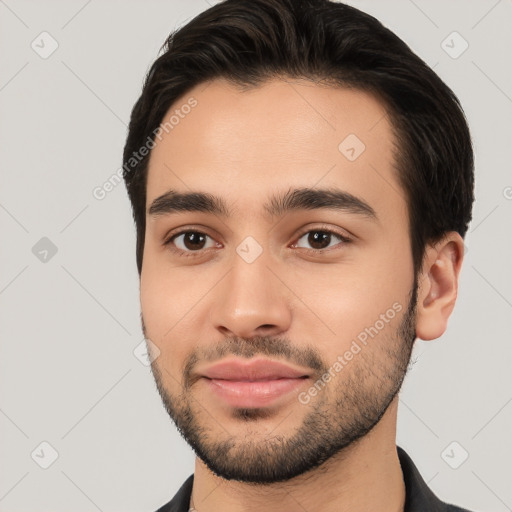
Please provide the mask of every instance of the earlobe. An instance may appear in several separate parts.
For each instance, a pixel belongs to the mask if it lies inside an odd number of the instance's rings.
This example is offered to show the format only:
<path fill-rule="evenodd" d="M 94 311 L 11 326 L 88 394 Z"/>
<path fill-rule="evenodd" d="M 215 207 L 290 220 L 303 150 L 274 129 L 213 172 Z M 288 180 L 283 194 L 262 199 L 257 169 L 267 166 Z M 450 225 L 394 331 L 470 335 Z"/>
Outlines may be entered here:
<path fill-rule="evenodd" d="M 458 289 L 458 279 L 462 263 L 464 251 L 463 240 L 457 232 L 449 232 L 442 240 L 433 245 L 428 245 L 425 251 L 422 269 L 418 279 L 418 290 L 416 334 L 421 340 L 432 340 L 441 336 L 446 330 L 449 318 L 455 305 Z"/>

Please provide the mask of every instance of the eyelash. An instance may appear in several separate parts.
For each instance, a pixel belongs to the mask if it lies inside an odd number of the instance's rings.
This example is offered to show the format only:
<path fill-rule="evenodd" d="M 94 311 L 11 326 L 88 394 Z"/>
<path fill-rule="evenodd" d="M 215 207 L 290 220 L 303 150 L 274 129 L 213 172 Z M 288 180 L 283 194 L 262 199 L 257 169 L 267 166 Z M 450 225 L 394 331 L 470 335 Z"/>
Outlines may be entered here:
<path fill-rule="evenodd" d="M 204 249 L 196 251 L 184 251 L 178 248 L 172 247 L 173 240 L 181 235 L 189 233 L 197 233 L 213 239 L 208 234 L 198 230 L 192 229 L 186 229 L 175 233 L 173 233 L 165 240 L 163 245 L 168 247 L 172 252 L 184 257 L 197 257 L 203 254 L 209 249 Z M 308 229 L 297 236 L 297 241 L 294 245 L 305 235 L 312 232 L 321 232 L 336 236 L 340 239 L 340 243 L 344 245 L 352 242 L 352 240 L 345 235 L 326 227 L 316 227 L 318 228 Z M 333 248 L 325 249 L 315 249 L 299 248 L 305 251 L 317 255 L 321 253 L 329 252 Z"/>

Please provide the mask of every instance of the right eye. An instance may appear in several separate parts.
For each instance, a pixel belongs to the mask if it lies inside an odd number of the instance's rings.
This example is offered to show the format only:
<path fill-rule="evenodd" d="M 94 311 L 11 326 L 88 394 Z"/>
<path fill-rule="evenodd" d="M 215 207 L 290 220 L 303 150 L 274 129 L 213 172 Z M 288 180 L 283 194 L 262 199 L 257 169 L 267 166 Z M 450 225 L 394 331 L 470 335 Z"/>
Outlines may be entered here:
<path fill-rule="evenodd" d="M 164 243 L 164 245 L 169 246 L 169 249 L 174 252 L 180 253 L 186 256 L 191 256 L 205 249 L 215 247 L 216 242 L 208 235 L 202 232 L 194 230 L 185 230 L 172 234 Z M 210 242 L 208 246 L 208 239 L 210 239 Z"/>

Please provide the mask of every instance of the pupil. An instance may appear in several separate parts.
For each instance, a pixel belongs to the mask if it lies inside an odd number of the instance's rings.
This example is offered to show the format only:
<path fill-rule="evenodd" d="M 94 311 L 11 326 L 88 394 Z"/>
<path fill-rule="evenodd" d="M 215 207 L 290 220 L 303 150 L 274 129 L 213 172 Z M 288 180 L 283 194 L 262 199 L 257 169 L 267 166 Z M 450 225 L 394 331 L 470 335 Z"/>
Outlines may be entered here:
<path fill-rule="evenodd" d="M 205 237 L 201 234 L 199 233 L 191 232 L 186 235 L 184 240 L 185 244 L 185 246 L 189 249 L 196 249 L 201 248 L 201 247 Z"/>
<path fill-rule="evenodd" d="M 319 231 L 314 231 L 309 234 L 308 241 L 313 248 L 317 249 L 326 248 L 329 244 L 330 234 L 325 232 Z M 327 244 L 323 243 L 327 241 Z"/>

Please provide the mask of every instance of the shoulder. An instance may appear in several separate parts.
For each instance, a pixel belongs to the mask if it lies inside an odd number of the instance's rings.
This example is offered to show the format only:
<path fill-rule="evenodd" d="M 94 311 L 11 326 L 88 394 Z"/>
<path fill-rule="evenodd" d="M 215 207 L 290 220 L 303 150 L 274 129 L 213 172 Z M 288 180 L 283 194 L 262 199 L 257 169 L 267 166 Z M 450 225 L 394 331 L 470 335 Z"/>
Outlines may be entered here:
<path fill-rule="evenodd" d="M 158 509 L 156 512 L 188 512 L 193 483 L 193 479 L 194 475 L 192 473 L 182 485 L 178 491 L 172 499 L 167 503 Z"/>
<path fill-rule="evenodd" d="M 401 448 L 397 446 L 397 450 L 401 466 L 406 490 L 406 500 L 404 512 L 423 512 L 427 510 L 430 512 L 472 512 L 466 509 L 444 502 L 437 497 L 424 480 L 419 471 L 407 453 Z"/>
<path fill-rule="evenodd" d="M 458 507 L 458 506 L 447 504 L 446 507 L 446 512 L 473 512 L 467 509 Z"/>

